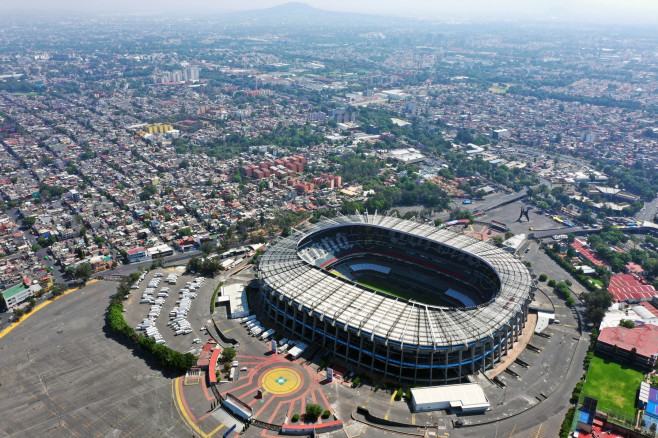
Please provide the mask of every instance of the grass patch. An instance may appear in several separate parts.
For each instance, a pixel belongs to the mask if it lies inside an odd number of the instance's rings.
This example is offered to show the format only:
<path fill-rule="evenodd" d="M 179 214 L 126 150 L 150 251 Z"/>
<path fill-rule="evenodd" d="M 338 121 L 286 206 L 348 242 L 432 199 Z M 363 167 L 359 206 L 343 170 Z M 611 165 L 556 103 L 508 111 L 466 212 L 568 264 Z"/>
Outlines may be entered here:
<path fill-rule="evenodd" d="M 213 293 L 211 300 L 210 306 L 210 310 L 211 314 L 213 314 L 215 310 L 215 306 L 217 294 L 223 284 L 223 282 L 219 282 Z"/>
<path fill-rule="evenodd" d="M 633 419 L 636 413 L 635 403 L 637 396 L 637 392 L 644 375 L 642 371 L 604 359 L 598 356 L 594 356 L 592 360 L 588 371 L 587 378 L 583 391 L 584 395 L 598 399 L 598 409 L 607 412 L 615 413 L 620 411 L 629 419 Z"/>
<path fill-rule="evenodd" d="M 400 298 L 406 300 L 412 300 L 432 305 L 445 306 L 450 306 L 450 304 L 444 300 L 441 299 L 439 292 L 435 293 L 428 293 L 413 291 L 403 285 L 397 284 L 390 279 L 386 279 L 368 275 L 363 275 L 358 278 L 357 283 L 361 285 L 388 295 Z"/>
<path fill-rule="evenodd" d="M 603 287 L 603 283 L 602 281 L 598 279 L 590 278 L 590 280 L 591 282 L 600 286 Z"/>
<path fill-rule="evenodd" d="M 506 83 L 494 83 L 489 89 L 490 92 L 498 94 L 505 94 L 508 90 L 512 84 Z"/>

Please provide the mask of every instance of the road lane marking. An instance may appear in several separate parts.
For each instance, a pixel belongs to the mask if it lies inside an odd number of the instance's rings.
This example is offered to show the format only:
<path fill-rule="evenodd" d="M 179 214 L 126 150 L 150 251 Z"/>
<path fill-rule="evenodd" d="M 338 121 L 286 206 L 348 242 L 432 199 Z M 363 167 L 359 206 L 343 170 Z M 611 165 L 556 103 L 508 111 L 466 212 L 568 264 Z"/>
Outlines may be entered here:
<path fill-rule="evenodd" d="M 388 409 L 384 418 L 386 419 L 384 420 L 388 420 L 392 405 L 395 399 L 395 396 L 397 391 L 395 390 L 394 390 L 390 400 Z"/>
<path fill-rule="evenodd" d="M 172 381 L 172 388 L 175 396 L 176 402 L 176 408 L 179 413 L 183 418 L 187 425 L 194 429 L 202 438 L 209 438 L 209 435 L 205 434 L 191 419 L 188 414 L 184 406 L 179 392 L 178 383 L 179 378 L 177 378 Z"/>

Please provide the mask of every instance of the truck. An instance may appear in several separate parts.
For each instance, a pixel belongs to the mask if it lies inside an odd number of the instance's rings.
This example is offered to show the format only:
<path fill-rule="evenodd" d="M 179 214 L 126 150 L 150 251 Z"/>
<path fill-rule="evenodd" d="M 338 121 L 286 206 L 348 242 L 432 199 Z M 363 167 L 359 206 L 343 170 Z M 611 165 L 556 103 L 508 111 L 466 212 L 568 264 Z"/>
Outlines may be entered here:
<path fill-rule="evenodd" d="M 275 331 L 274 329 L 270 329 L 266 331 L 260 336 L 261 341 L 262 340 L 266 340 L 275 333 Z"/>

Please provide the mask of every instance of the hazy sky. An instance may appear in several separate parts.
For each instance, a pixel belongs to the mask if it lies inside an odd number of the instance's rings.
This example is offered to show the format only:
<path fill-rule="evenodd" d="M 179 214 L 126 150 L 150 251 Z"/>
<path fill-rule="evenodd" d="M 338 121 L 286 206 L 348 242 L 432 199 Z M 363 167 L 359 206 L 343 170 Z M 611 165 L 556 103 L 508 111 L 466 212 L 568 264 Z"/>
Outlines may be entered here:
<path fill-rule="evenodd" d="M 309 5 L 328 10 L 373 13 L 375 14 L 434 17 L 449 17 L 533 18 L 544 19 L 553 17 L 560 18 L 581 19 L 588 22 L 595 21 L 634 23 L 658 23 L 658 0 L 330 0 L 305 0 Z M 283 0 L 240 0 L 236 1 L 218 0 L 25 0 L 0 0 L 0 10 L 82 11 L 121 12 L 175 12 L 180 15 L 186 13 L 211 12 L 257 9 L 275 6 L 287 2 Z"/>

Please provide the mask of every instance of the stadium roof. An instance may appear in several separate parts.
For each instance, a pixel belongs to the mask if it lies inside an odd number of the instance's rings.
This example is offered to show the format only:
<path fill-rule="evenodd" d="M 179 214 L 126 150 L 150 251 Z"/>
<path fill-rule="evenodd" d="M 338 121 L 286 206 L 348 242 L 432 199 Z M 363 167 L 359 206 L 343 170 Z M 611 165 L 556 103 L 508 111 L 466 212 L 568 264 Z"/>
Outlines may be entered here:
<path fill-rule="evenodd" d="M 366 214 L 362 215 L 341 216 L 323 221 L 310 227 L 302 233 L 283 239 L 271 247 L 259 260 L 259 278 L 294 306 L 334 325 L 387 342 L 432 349 L 448 348 L 472 343 L 492 336 L 496 330 L 512 322 L 529 302 L 532 283 L 530 275 L 523 263 L 502 249 L 472 238 L 442 229 L 412 221 L 392 217 Z M 298 243 L 308 236 L 322 229 L 351 225 L 365 225 L 388 228 L 412 236 L 418 236 L 438 242 L 443 246 L 478 258 L 494 270 L 500 279 L 501 286 L 499 292 L 489 303 L 467 308 L 434 306 L 389 296 L 335 276 L 303 259 L 298 250 Z"/>

